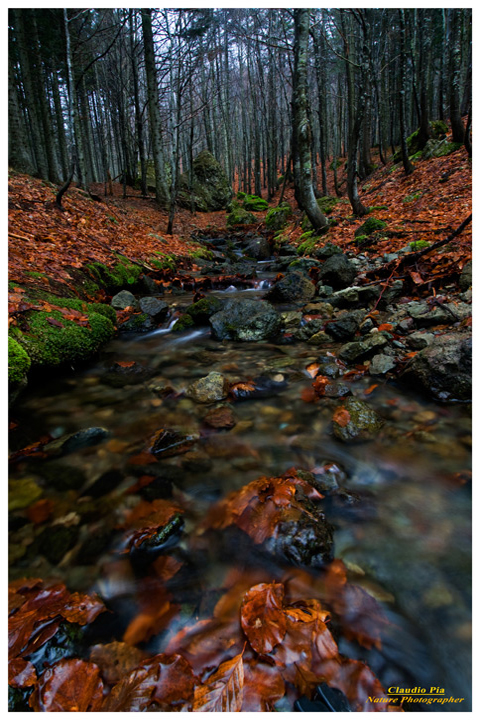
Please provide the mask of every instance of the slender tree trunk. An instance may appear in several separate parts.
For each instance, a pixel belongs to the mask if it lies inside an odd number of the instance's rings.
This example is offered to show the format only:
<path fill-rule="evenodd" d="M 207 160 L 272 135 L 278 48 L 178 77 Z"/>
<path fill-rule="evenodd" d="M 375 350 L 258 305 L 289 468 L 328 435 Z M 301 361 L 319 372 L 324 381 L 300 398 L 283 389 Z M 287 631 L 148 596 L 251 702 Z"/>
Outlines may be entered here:
<path fill-rule="evenodd" d="M 311 171 L 311 128 L 308 120 L 307 101 L 307 80 L 308 46 L 310 15 L 310 9 L 294 9 L 295 41 L 294 47 L 295 57 L 293 80 L 292 115 L 292 152 L 294 159 L 295 194 L 300 207 L 304 209 L 314 229 L 319 230 L 328 227 L 328 222 L 317 204 L 313 189 Z"/>
<path fill-rule="evenodd" d="M 464 128 L 460 110 L 460 90 L 461 68 L 460 29 L 460 25 L 462 9 L 450 8 L 451 20 L 450 62 L 450 85 L 449 90 L 450 118 L 452 130 L 452 141 L 458 143 L 464 143 Z"/>
<path fill-rule="evenodd" d="M 399 113 L 400 123 L 401 145 L 402 159 L 404 170 L 407 175 L 413 173 L 414 169 L 412 164 L 409 159 L 406 138 L 406 101 L 405 97 L 406 91 L 406 70 L 405 66 L 406 60 L 406 51 L 405 24 L 404 9 L 398 9 L 401 38 L 400 71 L 399 98 Z"/>
<path fill-rule="evenodd" d="M 165 175 L 165 167 L 162 140 L 161 123 L 160 111 L 158 101 L 158 94 L 153 35 L 152 30 L 151 9 L 142 9 L 142 25 L 144 41 L 145 65 L 145 69 L 147 78 L 148 94 L 148 102 L 155 174 L 156 199 L 159 205 L 163 206 L 167 205 L 169 198 Z"/>

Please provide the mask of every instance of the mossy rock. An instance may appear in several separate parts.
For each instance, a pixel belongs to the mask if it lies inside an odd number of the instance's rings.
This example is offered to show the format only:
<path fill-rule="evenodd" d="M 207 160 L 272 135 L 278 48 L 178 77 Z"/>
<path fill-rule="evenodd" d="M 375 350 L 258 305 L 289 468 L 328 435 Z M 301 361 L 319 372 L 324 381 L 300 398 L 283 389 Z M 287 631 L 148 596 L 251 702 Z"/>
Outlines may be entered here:
<path fill-rule="evenodd" d="M 375 217 L 371 217 L 366 220 L 355 232 L 354 234 L 357 239 L 361 236 L 369 236 L 373 233 L 383 229 L 387 226 L 386 222 Z"/>
<path fill-rule="evenodd" d="M 212 251 L 208 250 L 205 248 L 200 248 L 190 252 L 190 257 L 194 259 L 200 259 L 211 260 L 213 259 L 213 255 Z"/>
<path fill-rule="evenodd" d="M 9 336 L 8 339 L 8 375 L 9 383 L 16 385 L 24 383 L 29 369 L 30 369 L 31 361 L 27 352 L 13 337 Z"/>
<path fill-rule="evenodd" d="M 265 218 L 265 224 L 270 230 L 279 231 L 283 229 L 287 223 L 288 216 L 291 216 L 292 212 L 291 206 L 287 203 L 283 203 L 279 207 L 271 208 L 269 209 Z"/>
<path fill-rule="evenodd" d="M 420 129 L 415 130 L 411 135 L 406 138 L 407 149 L 409 157 L 412 161 L 413 158 L 418 159 L 419 157 L 419 152 L 423 151 L 427 144 L 431 141 L 443 140 L 448 132 L 448 127 L 445 122 L 439 120 L 435 120 L 429 122 L 430 138 L 427 143 L 423 142 L 420 136 Z M 393 159 L 394 163 L 401 162 L 402 158 L 401 149 L 394 154 Z"/>
<path fill-rule="evenodd" d="M 314 234 L 313 230 L 302 234 L 299 239 L 301 242 L 297 247 L 297 251 L 300 255 L 311 254 L 315 250 L 318 239 Z"/>
<path fill-rule="evenodd" d="M 175 270 L 177 261 L 175 257 L 159 251 L 156 251 L 155 253 L 157 257 L 149 259 L 149 264 L 155 268 L 159 270 L 164 270 L 166 269 Z"/>
<path fill-rule="evenodd" d="M 180 316 L 173 326 L 172 329 L 173 332 L 179 332 L 191 328 L 195 326 L 195 322 L 193 318 L 190 314 L 185 314 Z"/>
<path fill-rule="evenodd" d="M 242 208 L 235 208 L 231 213 L 227 215 L 227 226 L 243 225 L 247 225 L 256 222 L 256 217 L 250 212 Z"/>
<path fill-rule="evenodd" d="M 449 142 L 445 139 L 438 141 L 439 140 L 430 139 L 425 146 L 422 153 L 422 157 L 425 159 L 436 158 L 442 157 L 450 154 L 465 146 L 461 143 L 457 143 Z"/>
<path fill-rule="evenodd" d="M 208 325 L 209 318 L 214 314 L 221 311 L 223 308 L 224 303 L 213 295 L 212 296 L 203 298 L 196 302 L 186 308 L 186 312 L 193 320 L 196 325 Z"/>
<path fill-rule="evenodd" d="M 189 173 L 182 174 L 179 180 L 180 188 L 178 199 L 178 205 L 190 209 L 193 200 L 196 210 L 203 212 L 211 212 L 225 209 L 231 200 L 233 192 L 229 182 L 220 164 L 210 152 L 204 150 L 193 160 L 193 180 L 191 189 Z"/>
<path fill-rule="evenodd" d="M 97 285 L 111 293 L 126 288 L 130 288 L 136 285 L 142 272 L 142 268 L 138 265 L 129 263 L 127 261 L 117 263 L 113 268 L 109 268 L 103 264 L 98 262 L 93 263 L 87 266 Z"/>
<path fill-rule="evenodd" d="M 58 367 L 64 364 L 82 360 L 87 358 L 97 352 L 101 345 L 113 337 L 114 333 L 113 322 L 103 314 L 87 309 L 89 327 L 81 326 L 71 320 L 67 320 L 61 312 L 54 310 L 50 312 L 40 311 L 33 311 L 28 314 L 23 327 L 19 329 L 16 338 L 18 342 L 28 354 L 33 364 L 42 367 Z"/>
<path fill-rule="evenodd" d="M 268 204 L 265 200 L 258 196 L 254 195 L 246 195 L 243 200 L 243 208 L 248 211 L 255 212 L 260 212 L 268 210 Z"/>

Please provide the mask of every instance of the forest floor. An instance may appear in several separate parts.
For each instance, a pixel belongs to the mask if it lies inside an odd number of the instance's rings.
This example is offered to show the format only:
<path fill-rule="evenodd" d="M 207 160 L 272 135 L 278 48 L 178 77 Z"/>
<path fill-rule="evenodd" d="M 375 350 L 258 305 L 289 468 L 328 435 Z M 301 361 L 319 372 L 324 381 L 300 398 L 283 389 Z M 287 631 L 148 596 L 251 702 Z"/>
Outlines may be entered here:
<path fill-rule="evenodd" d="M 80 189 L 71 189 L 64 198 L 64 213 L 55 208 L 56 187 L 46 182 L 12 172 L 9 178 L 9 280 L 26 286 L 38 283 L 38 274 L 42 273 L 68 285 L 72 281 L 67 268 L 80 268 L 91 262 L 100 262 L 109 266 L 118 261 L 118 252 L 138 262 L 148 262 L 159 248 L 159 235 L 165 240 L 161 249 L 172 256 L 190 256 L 199 246 L 192 238 L 192 234 L 226 230 L 226 215 L 225 211 L 193 214 L 186 210 L 178 209 L 175 220 L 175 234 L 166 237 L 167 214 L 158 209 L 152 199 L 145 200 L 128 188 L 129 197 L 122 199 L 122 186 L 114 185 L 114 196 L 103 196 L 101 202 L 94 202 Z M 374 216 L 388 223 L 389 237 L 366 249 L 355 244 L 354 233 L 364 220 L 352 217 L 350 205 L 346 196 L 337 204 L 334 213 L 337 225 L 331 229 L 326 239 L 353 253 L 363 252 L 371 257 L 395 252 L 408 242 L 425 241 L 434 243 L 447 236 L 461 224 L 471 212 L 471 164 L 463 148 L 445 157 L 418 161 L 413 175 L 405 176 L 402 165 L 381 167 L 360 185 L 360 195 L 366 207 L 375 207 Z M 471 225 L 453 243 L 422 258 L 422 276 L 415 280 L 419 290 L 458 277 L 463 267 L 471 258 Z M 294 245 L 302 235 L 301 222 L 303 214 L 296 210 L 294 219 L 283 233 Z M 266 212 L 257 213 L 258 225 L 248 227 L 248 231 L 261 228 Z M 295 208 L 293 188 L 287 186 L 285 198 Z M 18 311 L 18 302 L 13 298 L 9 305 L 11 313 Z M 328 185 L 333 197 L 333 172 L 329 171 Z M 345 179 L 339 170 L 339 186 L 345 191 Z M 90 189 L 99 195 L 104 187 L 97 185 Z"/>

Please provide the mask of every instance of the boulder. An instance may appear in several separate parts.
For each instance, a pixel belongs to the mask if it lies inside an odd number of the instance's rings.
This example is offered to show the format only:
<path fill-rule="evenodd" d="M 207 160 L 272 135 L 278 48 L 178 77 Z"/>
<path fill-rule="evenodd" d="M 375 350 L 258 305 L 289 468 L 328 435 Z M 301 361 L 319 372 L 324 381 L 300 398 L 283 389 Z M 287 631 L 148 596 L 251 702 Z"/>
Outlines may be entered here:
<path fill-rule="evenodd" d="M 196 210 L 203 212 L 209 212 L 225 209 L 231 200 L 233 193 L 229 182 L 221 166 L 211 153 L 204 150 L 193 160 L 193 179 L 191 193 L 189 189 L 190 178 L 187 173 L 180 176 L 180 190 L 178 200 L 180 206 L 190 209 L 193 201 Z"/>
<path fill-rule="evenodd" d="M 292 211 L 291 206 L 287 203 L 283 203 L 278 207 L 269 209 L 265 218 L 265 224 L 271 231 L 279 231 L 286 225 L 288 217 L 292 216 Z"/>
<path fill-rule="evenodd" d="M 457 400 L 466 401 L 471 400 L 472 388 L 472 340 L 471 335 L 450 334 L 436 337 L 435 343 L 425 348 L 417 353 L 402 376 L 405 381 L 413 383 L 438 400 L 447 401 Z"/>
<path fill-rule="evenodd" d="M 356 441 L 364 441 L 372 439 L 378 432 L 384 424 L 383 419 L 365 402 L 353 397 L 348 397 L 345 401 L 341 409 L 336 411 L 332 419 L 333 432 L 335 437 L 343 442 Z"/>
<path fill-rule="evenodd" d="M 160 320 L 165 318 L 168 312 L 169 308 L 168 304 L 164 301 L 158 299 L 154 297 L 142 297 L 139 301 L 140 310 L 145 313 L 149 316 L 156 321 Z"/>
<path fill-rule="evenodd" d="M 243 300 L 233 299 L 226 302 L 223 310 L 211 316 L 210 321 L 213 337 L 221 340 L 226 339 L 244 341 L 256 341 L 270 339 L 279 334 L 282 326 L 282 318 L 268 302 L 255 300 Z"/>
<path fill-rule="evenodd" d="M 276 282 L 274 286 L 269 290 L 265 297 L 272 302 L 304 304 L 308 302 L 314 297 L 316 289 L 314 283 L 300 272 L 293 271 L 286 274 L 283 278 Z"/>
<path fill-rule="evenodd" d="M 349 287 L 355 279 L 357 272 L 355 268 L 345 255 L 340 255 L 336 254 L 328 258 L 323 264 L 319 274 L 319 279 L 324 285 L 328 285 L 336 289 L 341 289 Z"/>
<path fill-rule="evenodd" d="M 250 212 L 239 207 L 235 207 L 227 216 L 227 226 L 248 225 L 254 223 L 256 220 L 255 216 Z"/>

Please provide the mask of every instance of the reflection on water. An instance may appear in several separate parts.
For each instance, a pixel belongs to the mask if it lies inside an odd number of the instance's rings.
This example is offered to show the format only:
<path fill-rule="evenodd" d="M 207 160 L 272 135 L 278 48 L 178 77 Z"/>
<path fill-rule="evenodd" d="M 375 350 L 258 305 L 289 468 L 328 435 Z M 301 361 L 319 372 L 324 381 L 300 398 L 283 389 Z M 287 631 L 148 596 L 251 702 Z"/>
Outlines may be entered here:
<path fill-rule="evenodd" d="M 83 428 L 101 426 L 111 433 L 104 443 L 47 461 L 24 459 L 12 471 L 12 483 L 33 482 L 53 507 L 47 522 L 32 524 L 22 507 L 11 512 L 11 576 L 60 576 L 71 590 L 95 590 L 126 613 L 140 581 L 115 554 L 122 542 L 121 519 L 139 501 L 138 493 L 129 491 L 149 469 L 126 462 L 146 448 L 148 438 L 160 428 L 173 428 L 202 436 L 191 452 L 162 460 L 155 470 L 160 479 L 150 493 L 159 498 L 172 490 L 187 508 L 186 537 L 214 501 L 260 476 L 278 476 L 293 467 L 313 470 L 334 464 L 345 488 L 361 498 L 355 505 L 326 502 L 325 511 L 335 527 L 335 555 L 345 561 L 354 579 L 382 602 L 393 623 L 385 635 L 382 650 L 361 651 L 342 640 L 345 654 L 365 658 L 385 684 L 441 686 L 454 696 L 469 697 L 470 651 L 470 557 L 471 533 L 468 473 L 470 467 L 471 425 L 467 407 L 460 405 L 442 406 L 408 394 L 393 385 L 381 383 L 367 395 L 369 377 L 351 383 L 351 392 L 367 401 L 388 421 L 377 440 L 357 445 L 342 445 L 330 435 L 331 416 L 339 401 L 325 398 L 311 404 L 302 400 L 302 391 L 312 384 L 304 368 L 322 357 L 320 351 L 307 345 L 244 344 L 212 341 L 206 328 L 175 334 L 170 320 L 164 328 L 144 336 L 117 338 L 107 347 L 102 360 L 73 377 L 58 378 L 23 396 L 15 410 L 14 449 L 23 447 L 45 435 L 57 436 Z M 213 371 L 222 372 L 230 382 L 253 380 L 261 376 L 287 380 L 285 387 L 276 396 L 231 403 L 237 424 L 229 432 L 207 430 L 203 420 L 209 408 L 182 395 L 191 382 Z M 106 371 L 115 361 L 139 363 L 146 371 L 140 383 L 118 387 L 106 381 Z M 64 546 L 59 558 L 47 547 L 61 526 Z M 212 579 L 220 569 L 213 567 L 202 569 Z M 189 549 L 183 540 L 180 551 Z"/>

